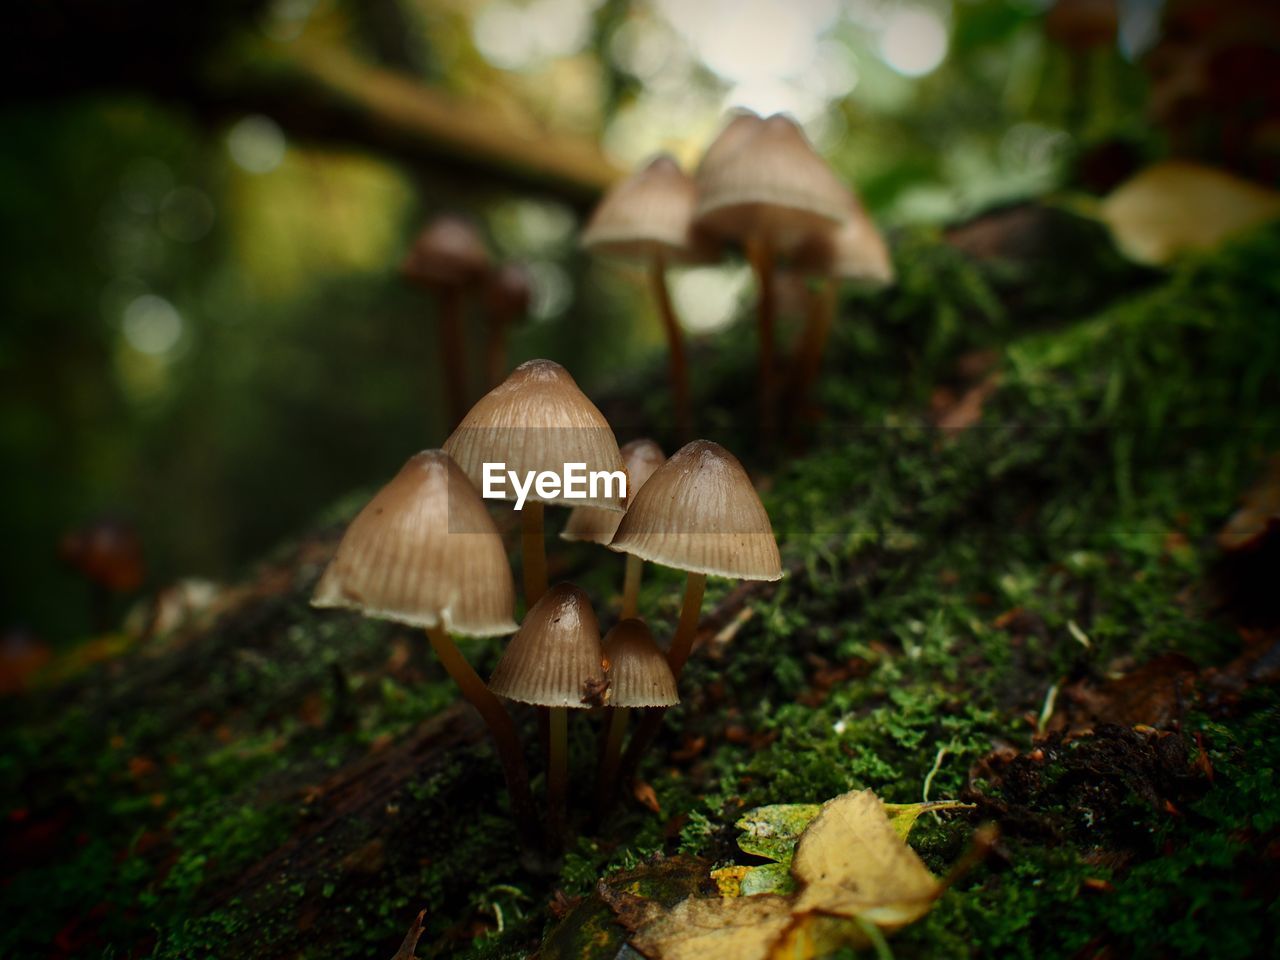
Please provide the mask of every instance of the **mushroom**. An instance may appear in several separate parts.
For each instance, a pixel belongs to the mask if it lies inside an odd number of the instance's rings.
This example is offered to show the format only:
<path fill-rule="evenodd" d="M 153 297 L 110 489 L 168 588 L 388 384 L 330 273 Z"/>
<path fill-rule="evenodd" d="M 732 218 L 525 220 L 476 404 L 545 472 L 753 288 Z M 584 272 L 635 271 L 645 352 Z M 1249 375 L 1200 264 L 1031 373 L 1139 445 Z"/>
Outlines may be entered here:
<path fill-rule="evenodd" d="M 809 313 L 794 364 L 792 376 L 792 410 L 803 413 L 808 395 L 819 372 L 836 309 L 837 284 L 841 281 L 859 282 L 869 287 L 887 286 L 894 282 L 895 274 L 889 250 L 884 238 L 857 198 L 850 193 L 847 198 L 849 218 L 838 227 L 815 231 L 796 252 L 793 258 L 793 268 L 819 280 L 818 288 L 810 293 Z"/>
<path fill-rule="evenodd" d="M 485 464 L 502 464 L 501 469 L 525 478 L 545 472 L 563 475 L 567 463 L 583 463 L 587 472 L 625 472 L 625 466 L 610 425 L 563 367 L 549 360 L 532 360 L 518 366 L 504 382 L 479 399 L 443 446 L 477 487 L 485 489 Z M 525 603 L 531 607 L 547 589 L 547 575 L 543 522 L 544 504 L 588 505 L 615 512 L 624 510 L 623 492 L 598 489 L 599 496 L 567 498 L 564 490 L 545 495 L 533 488 L 522 508 L 522 548 Z M 506 500 L 519 500 L 510 483 L 502 483 L 500 497 Z"/>
<path fill-rule="evenodd" d="M 691 234 L 692 218 L 697 197 L 694 183 L 670 154 L 662 153 L 608 191 L 593 212 L 581 236 L 581 246 L 590 252 L 639 262 L 648 266 L 651 289 L 661 316 L 669 350 L 670 375 L 677 430 L 685 440 L 692 430 L 688 368 L 681 329 L 672 305 L 666 279 L 666 265 L 674 260 L 687 260 L 694 256 L 695 244 Z"/>
<path fill-rule="evenodd" d="M 715 236 L 742 244 L 758 280 L 759 377 L 762 429 L 771 436 L 775 420 L 774 351 L 775 295 L 773 277 L 775 259 L 789 254 L 816 230 L 828 228 L 847 219 L 847 191 L 824 160 L 813 149 L 796 122 L 780 114 L 754 123 L 749 116 L 736 119 L 721 135 L 727 142 L 708 151 L 697 177 L 699 197 L 694 226 Z"/>
<path fill-rule="evenodd" d="M 469 221 L 454 215 L 442 215 L 429 222 L 419 234 L 401 265 L 402 274 L 411 282 L 429 292 L 438 301 L 438 322 L 447 414 L 451 428 L 459 421 L 467 405 L 467 365 L 463 341 L 462 320 L 465 293 L 483 280 L 489 268 L 489 257 L 479 232 Z"/>
<path fill-rule="evenodd" d="M 548 828 L 553 844 L 559 845 L 564 835 L 568 757 L 567 734 L 568 709 L 583 709 L 597 704 L 605 692 L 604 659 L 598 622 L 586 593 L 574 585 L 561 583 L 546 592 L 528 612 L 517 634 L 511 639 L 489 682 L 489 690 L 504 698 L 545 708 L 549 713 L 549 746 L 547 784 Z"/>
<path fill-rule="evenodd" d="M 699 439 L 683 447 L 654 472 L 629 506 L 609 548 L 686 572 L 686 585 L 678 626 L 666 656 L 677 680 L 693 647 L 707 575 L 738 579 L 774 581 L 782 577 L 780 555 L 767 513 L 739 460 L 717 443 Z M 662 723 L 663 710 L 654 710 L 632 737 L 623 762 L 624 773 L 632 771 Z"/>
<path fill-rule="evenodd" d="M 583 541 L 606 545 L 610 543 L 622 519 L 622 514 L 615 511 L 584 506 L 573 509 L 560 535 L 563 540 Z M 628 502 L 634 499 L 637 492 L 666 458 L 658 443 L 648 439 L 638 439 L 625 444 L 620 450 L 628 475 Z M 644 562 L 638 557 L 628 554 L 626 560 L 621 618 L 637 617 L 639 590 Z"/>
<path fill-rule="evenodd" d="M 519 262 L 505 262 L 491 272 L 486 282 L 484 296 L 490 324 L 486 353 L 487 384 L 490 388 L 501 383 L 507 374 L 508 358 L 507 342 L 510 328 L 525 317 L 529 309 L 532 293 L 532 282 L 527 268 Z"/>
<path fill-rule="evenodd" d="M 481 498 L 461 470 L 443 450 L 429 450 L 414 455 L 353 519 L 316 588 L 311 604 L 318 608 L 351 608 L 367 616 L 424 628 L 433 650 L 466 699 L 477 709 L 492 735 L 504 773 L 516 823 L 531 850 L 536 844 L 536 820 L 524 757 L 513 722 L 499 699 L 491 693 L 459 650 L 450 635 L 485 637 L 513 633 L 514 586 L 504 544 Z"/>
<path fill-rule="evenodd" d="M 82 576 L 90 584 L 93 627 L 102 632 L 110 627 L 111 594 L 129 594 L 139 589 L 145 578 L 145 565 L 140 537 L 132 523 L 109 517 L 98 519 L 82 527 L 66 533 L 59 542 L 58 553 L 62 562 Z"/>
<path fill-rule="evenodd" d="M 602 815 L 612 797 L 615 788 L 623 743 L 631 710 L 639 708 L 667 708 L 679 702 L 676 679 L 665 655 L 655 642 L 648 627 L 640 619 L 623 619 L 608 632 L 603 641 L 606 676 L 609 682 L 607 705 L 611 708 L 599 774 L 597 797 L 597 812 Z"/>

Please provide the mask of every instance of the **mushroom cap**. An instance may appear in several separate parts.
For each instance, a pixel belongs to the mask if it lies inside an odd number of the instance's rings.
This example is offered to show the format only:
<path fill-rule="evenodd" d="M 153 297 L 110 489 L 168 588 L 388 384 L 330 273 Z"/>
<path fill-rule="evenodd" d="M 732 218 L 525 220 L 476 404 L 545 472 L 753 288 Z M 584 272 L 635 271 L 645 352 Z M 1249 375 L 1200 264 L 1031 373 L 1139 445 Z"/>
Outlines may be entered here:
<path fill-rule="evenodd" d="M 472 222 L 456 215 L 447 214 L 433 218 L 419 233 L 401 265 L 402 274 L 412 282 L 431 290 L 468 286 L 482 280 L 489 268 L 489 256 L 482 238 Z"/>
<path fill-rule="evenodd" d="M 609 547 L 655 563 L 692 572 L 748 580 L 777 580 L 783 577 L 779 552 L 767 513 L 739 460 L 717 443 L 701 439 L 684 446 L 654 472 L 630 504 Z"/>
<path fill-rule="evenodd" d="M 648 627 L 640 619 L 626 619 L 615 625 L 604 638 L 603 645 L 606 673 L 609 683 L 608 705 L 621 708 L 668 707 L 679 702 L 676 679 L 670 667 L 666 654 L 657 646 Z"/>
<path fill-rule="evenodd" d="M 606 545 L 612 540 L 623 515 L 616 511 L 584 506 L 572 510 L 560 537 L 564 540 L 583 541 Z M 638 439 L 625 444 L 620 450 L 628 475 L 628 501 L 633 500 L 637 492 L 666 458 L 660 446 L 654 441 L 647 439 Z"/>
<path fill-rule="evenodd" d="M 488 684 L 494 693 L 511 700 L 547 707 L 587 708 L 604 681 L 604 657 L 598 622 L 589 599 L 583 590 L 563 582 L 548 590 L 530 609 L 516 634 L 508 644 Z"/>
<path fill-rule="evenodd" d="M 141 541 L 136 528 L 130 523 L 115 518 L 101 518 L 79 529 L 68 532 L 61 539 L 58 550 L 60 559 L 91 582 L 115 592 L 130 592 L 139 588 L 145 578 L 145 566 Z"/>
<path fill-rule="evenodd" d="M 732 142 L 699 179 L 699 198 L 694 224 L 712 234 L 740 242 L 763 235 L 781 252 L 788 252 L 816 229 L 846 220 L 848 191 L 825 162 L 814 150 L 797 124 L 785 115 L 774 115 Z"/>
<path fill-rule="evenodd" d="M 546 360 L 531 360 L 520 365 L 501 383 L 475 404 L 443 446 L 479 490 L 483 488 L 483 464 L 501 462 L 523 479 L 529 473 L 549 471 L 561 476 L 567 463 L 584 463 L 586 471 L 626 471 L 613 431 L 597 407 L 583 394 L 569 373 L 559 364 Z M 574 506 L 589 505 L 615 511 L 624 510 L 624 496 L 571 498 L 561 495 L 543 499 L 531 487 L 528 500 Z M 506 500 L 517 499 L 509 482 L 503 485 Z"/>
<path fill-rule="evenodd" d="M 733 112 L 730 120 L 708 146 L 694 173 L 694 181 L 699 193 L 705 192 L 709 181 L 714 181 L 718 168 L 743 142 L 757 131 L 764 121 L 759 115 L 746 108 Z"/>
<path fill-rule="evenodd" d="M 893 283 L 896 276 L 891 256 L 884 237 L 858 200 L 850 194 L 847 220 L 842 224 L 814 232 L 794 253 L 793 265 L 802 272 L 832 277 L 841 280 L 861 281 L 878 286 L 886 286 Z"/>
<path fill-rule="evenodd" d="M 465 475 L 444 451 L 430 450 L 416 454 L 352 521 L 316 588 L 311 605 L 321 608 L 352 608 L 368 616 L 424 627 L 441 626 L 450 633 L 472 636 L 504 635 L 514 631 L 514 586 L 505 546 L 482 500 Z"/>
<path fill-rule="evenodd" d="M 647 262 L 657 254 L 667 254 L 682 258 L 690 254 L 695 246 L 690 230 L 697 197 L 693 181 L 670 154 L 660 153 L 631 175 L 609 189 L 592 214 L 581 236 L 581 245 L 590 252 Z"/>

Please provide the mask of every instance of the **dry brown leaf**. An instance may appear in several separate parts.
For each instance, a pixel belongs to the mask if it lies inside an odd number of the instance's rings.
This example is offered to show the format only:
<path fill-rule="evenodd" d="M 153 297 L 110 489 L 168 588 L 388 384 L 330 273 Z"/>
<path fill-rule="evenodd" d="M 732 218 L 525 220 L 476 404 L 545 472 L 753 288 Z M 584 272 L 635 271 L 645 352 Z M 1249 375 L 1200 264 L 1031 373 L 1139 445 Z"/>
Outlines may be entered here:
<path fill-rule="evenodd" d="M 706 960 L 710 958 L 733 958 L 737 960 L 768 960 L 773 956 L 772 947 L 793 924 L 792 898 L 765 894 L 746 898 L 690 898 L 680 902 L 641 928 L 632 940 L 632 946 L 654 960 Z"/>

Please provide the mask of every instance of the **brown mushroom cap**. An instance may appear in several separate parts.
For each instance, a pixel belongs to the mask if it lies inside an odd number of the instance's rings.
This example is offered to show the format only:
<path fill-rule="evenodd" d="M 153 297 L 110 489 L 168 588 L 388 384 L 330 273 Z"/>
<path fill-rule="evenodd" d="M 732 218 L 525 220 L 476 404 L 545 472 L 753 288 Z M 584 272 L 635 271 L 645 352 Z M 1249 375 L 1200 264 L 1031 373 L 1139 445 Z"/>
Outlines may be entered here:
<path fill-rule="evenodd" d="M 814 150 L 797 124 L 786 116 L 773 115 L 723 151 L 723 160 L 707 166 L 699 181 L 700 194 L 695 216 L 696 226 L 718 236 L 739 242 L 763 235 L 780 251 L 788 252 L 816 229 L 843 221 L 847 215 L 847 190 L 824 160 Z"/>
<path fill-rule="evenodd" d="M 532 281 L 527 267 L 521 263 L 508 261 L 500 264 L 489 274 L 485 287 L 485 303 L 490 312 L 501 317 L 514 319 L 521 318 L 528 312 L 532 297 Z"/>
<path fill-rule="evenodd" d="M 401 265 L 401 271 L 409 281 L 432 290 L 473 285 L 483 279 L 489 267 L 489 257 L 483 240 L 476 228 L 467 220 L 455 215 L 442 215 L 429 222 L 418 235 Z"/>
<path fill-rule="evenodd" d="M 474 636 L 504 635 L 514 631 L 514 586 L 505 546 L 479 495 L 457 465 L 441 450 L 417 453 L 352 521 L 317 586 L 312 602 L 315 607 L 356 609 L 369 616 L 425 627 L 441 626 L 450 633 Z"/>
<path fill-rule="evenodd" d="M 732 117 L 706 149 L 694 174 L 695 185 L 700 193 L 705 191 L 709 181 L 714 182 L 718 167 L 752 135 L 756 132 L 763 123 L 763 119 L 752 111 L 744 109 L 734 113 Z"/>
<path fill-rule="evenodd" d="M 848 199 L 848 218 L 843 224 L 815 232 L 795 251 L 792 264 L 801 272 L 827 276 L 842 280 L 860 281 L 879 286 L 893 284 L 895 273 L 887 243 L 876 225 L 856 198 L 850 195 Z"/>
<path fill-rule="evenodd" d="M 483 489 L 484 462 L 503 463 L 523 479 L 527 473 L 549 471 L 562 475 L 566 463 L 584 463 L 586 471 L 626 471 L 610 424 L 562 366 L 549 360 L 532 360 L 518 366 L 506 380 L 478 401 L 443 445 L 478 489 Z M 594 506 L 613 511 L 624 510 L 624 498 L 598 496 L 594 498 L 540 497 L 532 489 L 527 498 L 532 501 Z M 503 485 L 508 500 L 517 499 L 508 482 Z"/>
<path fill-rule="evenodd" d="M 621 708 L 668 707 L 678 703 L 677 683 L 665 653 L 657 646 L 648 627 L 640 619 L 627 619 L 616 624 L 604 638 L 603 646 L 607 677 L 610 684 L 607 703 L 611 706 Z"/>
<path fill-rule="evenodd" d="M 528 612 L 518 631 L 509 643 L 489 682 L 490 691 L 508 699 L 540 706 L 578 708 L 588 708 L 604 682 L 604 658 L 598 622 L 585 591 L 570 584 L 559 584 L 547 591 Z"/>
<path fill-rule="evenodd" d="M 114 592 L 130 592 L 139 588 L 146 576 L 141 540 L 133 524 L 117 519 L 103 518 L 64 535 L 59 544 L 59 558 L 91 582 Z"/>
<path fill-rule="evenodd" d="M 562 539 L 573 541 L 584 541 L 606 545 L 612 540 L 623 515 L 616 511 L 584 506 L 575 508 L 571 513 L 560 535 Z M 625 444 L 620 450 L 628 473 L 628 501 L 633 500 L 637 492 L 666 458 L 660 446 L 654 441 L 647 439 L 638 439 Z"/>
<path fill-rule="evenodd" d="M 685 446 L 658 468 L 634 497 L 609 547 L 616 551 L 629 553 L 649 561 L 691 572 L 749 580 L 779 580 L 782 575 L 780 555 L 767 513 L 739 460 L 717 443 L 700 439 Z"/>
<path fill-rule="evenodd" d="M 693 181 L 669 154 L 663 153 L 654 157 L 635 173 L 610 188 L 592 214 L 581 236 L 581 245 L 590 252 L 647 262 L 660 252 L 682 258 L 690 254 L 695 246 L 690 231 L 697 197 Z"/>

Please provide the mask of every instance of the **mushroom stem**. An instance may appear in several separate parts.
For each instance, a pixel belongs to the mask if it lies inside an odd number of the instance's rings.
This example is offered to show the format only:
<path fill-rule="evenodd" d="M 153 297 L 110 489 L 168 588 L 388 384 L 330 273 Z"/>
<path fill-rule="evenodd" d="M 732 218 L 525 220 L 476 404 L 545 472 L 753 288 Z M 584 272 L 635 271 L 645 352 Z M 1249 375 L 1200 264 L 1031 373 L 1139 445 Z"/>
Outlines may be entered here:
<path fill-rule="evenodd" d="M 643 560 L 632 554 L 626 554 L 623 599 L 620 620 L 638 617 L 638 596 L 643 570 Z"/>
<path fill-rule="evenodd" d="M 760 235 L 747 243 L 747 254 L 756 275 L 758 294 L 758 371 L 761 429 L 766 442 L 776 434 L 776 407 L 774 375 L 774 353 L 776 301 L 774 269 L 774 254 L 768 235 Z"/>
<path fill-rule="evenodd" d="M 441 624 L 425 629 L 434 652 L 467 701 L 480 713 L 493 739 L 503 771 L 517 829 L 527 849 L 534 851 L 539 847 L 539 832 L 524 756 L 514 724 L 498 697 L 490 691 L 458 649 Z"/>
<path fill-rule="evenodd" d="M 657 303 L 668 343 L 670 375 L 676 426 L 682 442 L 687 441 L 693 435 L 688 366 L 684 348 L 683 335 L 672 304 L 667 283 L 664 255 L 660 251 L 654 253 L 650 266 L 650 280 L 654 297 Z"/>
<path fill-rule="evenodd" d="M 796 418 L 805 418 L 808 414 L 809 396 L 820 372 L 827 341 L 832 327 L 836 310 L 836 282 L 830 278 L 823 278 L 818 289 L 809 291 L 809 311 L 802 340 L 795 364 L 791 408 Z"/>
<path fill-rule="evenodd" d="M 440 291 L 438 324 L 445 389 L 446 411 L 449 421 L 448 426 L 451 431 L 460 421 L 467 411 L 466 367 L 462 331 L 463 296 L 461 288 L 449 287 Z"/>
<path fill-rule="evenodd" d="M 668 652 L 668 661 L 677 681 L 691 652 L 699 621 L 707 574 L 702 573 L 688 572 L 686 580 L 686 586 L 683 603 L 677 629 Z"/>
<path fill-rule="evenodd" d="M 491 318 L 486 349 L 486 373 L 489 389 L 495 387 L 502 383 L 508 372 L 508 332 L 510 325 L 510 317 L 495 313 Z"/>
<path fill-rule="evenodd" d="M 523 585 L 527 609 L 532 606 L 547 591 L 548 581 L 544 531 L 544 504 L 537 501 L 527 501 L 522 510 L 522 533 Z"/>
<path fill-rule="evenodd" d="M 602 755 L 597 788 L 597 806 L 596 815 L 599 820 L 607 811 L 617 787 L 617 776 L 620 763 L 622 746 L 630 718 L 630 709 L 623 707 L 610 708 L 610 716 Z"/>
<path fill-rule="evenodd" d="M 547 789 L 548 819 L 548 833 L 553 849 L 558 851 L 563 845 L 565 830 L 568 769 L 568 755 L 567 732 L 568 710 L 562 707 L 548 707 L 550 732 Z"/>

